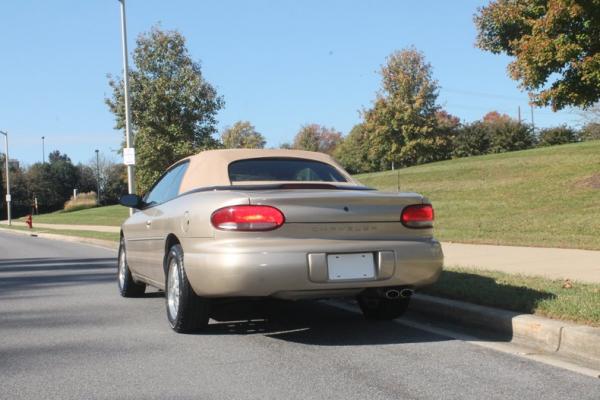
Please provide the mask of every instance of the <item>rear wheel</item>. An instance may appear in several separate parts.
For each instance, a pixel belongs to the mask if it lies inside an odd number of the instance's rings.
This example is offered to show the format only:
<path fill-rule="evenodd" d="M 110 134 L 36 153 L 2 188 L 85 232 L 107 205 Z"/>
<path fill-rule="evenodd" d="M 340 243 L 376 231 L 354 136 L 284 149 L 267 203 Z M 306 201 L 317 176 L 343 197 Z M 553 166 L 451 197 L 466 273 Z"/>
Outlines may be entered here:
<path fill-rule="evenodd" d="M 391 299 L 376 297 L 367 297 L 360 294 L 357 299 L 361 310 L 365 318 L 369 320 L 393 320 L 403 315 L 406 311 L 410 302 L 410 297 Z"/>
<path fill-rule="evenodd" d="M 179 333 L 189 333 L 197 331 L 207 326 L 209 318 L 209 300 L 200 297 L 196 295 L 190 285 L 184 270 L 184 263 L 183 250 L 179 244 L 171 247 L 167 259 L 167 265 L 166 288 L 165 293 L 167 317 L 170 325 L 173 330 Z"/>
<path fill-rule="evenodd" d="M 125 242 L 124 238 L 121 237 L 118 255 L 118 271 L 117 276 L 119 291 L 122 297 L 138 297 L 144 294 L 146 286 L 145 284 L 135 282 L 129 269 L 127 261 Z"/>

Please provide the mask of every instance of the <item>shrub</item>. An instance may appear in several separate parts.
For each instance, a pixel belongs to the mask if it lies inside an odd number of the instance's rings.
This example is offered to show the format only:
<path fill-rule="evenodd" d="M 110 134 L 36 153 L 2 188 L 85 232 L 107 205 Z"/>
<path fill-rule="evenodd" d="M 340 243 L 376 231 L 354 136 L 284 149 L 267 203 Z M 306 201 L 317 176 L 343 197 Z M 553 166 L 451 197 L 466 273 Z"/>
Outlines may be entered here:
<path fill-rule="evenodd" d="M 490 143 L 489 133 L 485 123 L 479 122 L 474 122 L 474 123 L 463 125 L 457 131 L 453 139 L 453 144 L 452 157 L 455 158 L 464 157 L 487 154 L 489 151 Z"/>
<path fill-rule="evenodd" d="M 498 153 L 521 150 L 528 149 L 534 146 L 536 142 L 531 126 L 512 120 L 503 120 L 487 124 L 490 140 L 490 152 L 494 153 Z"/>
<path fill-rule="evenodd" d="M 97 206 L 97 194 L 93 191 L 91 192 L 78 194 L 77 198 L 70 197 L 72 198 L 64 204 L 63 212 L 70 212 L 84 209 L 93 208 Z"/>
<path fill-rule="evenodd" d="M 583 126 L 580 135 L 581 140 L 586 141 L 596 140 L 600 140 L 600 122 L 590 122 Z"/>
<path fill-rule="evenodd" d="M 556 127 L 544 129 L 540 131 L 539 138 L 539 146 L 549 146 L 577 142 L 579 138 L 577 132 L 570 128 L 565 125 Z"/>

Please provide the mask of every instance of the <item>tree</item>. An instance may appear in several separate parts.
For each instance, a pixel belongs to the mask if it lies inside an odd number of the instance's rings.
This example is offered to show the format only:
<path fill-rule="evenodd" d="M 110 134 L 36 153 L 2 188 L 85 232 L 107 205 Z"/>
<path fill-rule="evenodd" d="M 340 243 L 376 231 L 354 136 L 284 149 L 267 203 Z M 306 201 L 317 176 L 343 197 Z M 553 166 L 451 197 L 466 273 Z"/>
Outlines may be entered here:
<path fill-rule="evenodd" d="M 521 88 L 530 91 L 535 104 L 542 106 L 551 105 L 554 110 L 560 110 L 567 106 L 588 107 L 600 99 L 600 0 L 496 0 L 479 9 L 474 21 L 478 29 L 477 46 L 482 49 L 497 54 L 502 53 L 515 58 L 508 66 L 509 77 L 520 82 Z"/>
<path fill-rule="evenodd" d="M 149 188 L 165 169 L 176 161 L 204 149 L 215 148 L 219 144 L 212 136 L 216 131 L 216 114 L 223 106 L 223 101 L 216 91 L 203 77 L 199 63 L 192 60 L 185 45 L 185 39 L 178 31 L 164 31 L 155 26 L 149 32 L 139 35 L 132 57 L 136 68 L 130 71 L 130 87 L 132 126 L 135 133 L 135 140 L 137 169 L 136 173 L 138 189 L 142 193 Z M 125 122 L 123 88 L 122 80 L 109 76 L 109 84 L 113 91 L 112 98 L 104 100 L 116 118 L 116 129 L 122 129 Z"/>
<path fill-rule="evenodd" d="M 85 165 L 80 163 L 76 166 L 79 172 L 79 180 L 77 184 L 77 188 L 80 193 L 86 193 L 94 191 L 94 193 L 97 189 L 97 175 L 96 168 L 89 165 Z"/>
<path fill-rule="evenodd" d="M 539 134 L 539 146 L 549 146 L 577 142 L 579 139 L 578 133 L 574 130 L 565 125 L 550 128 L 542 129 Z"/>
<path fill-rule="evenodd" d="M 10 162 L 9 165 L 11 199 L 11 212 L 13 219 L 31 213 L 31 204 L 27 184 L 25 180 L 23 169 L 16 163 Z M 4 195 L 6 192 L 6 183 L 5 178 L 6 174 L 5 169 L 5 154 L 0 154 L 0 190 L 2 198 L 0 202 L 0 219 L 6 219 L 7 217 L 6 202 L 4 200 Z"/>
<path fill-rule="evenodd" d="M 72 163 L 70 159 L 66 154 L 61 154 L 57 149 L 54 152 L 50 153 L 48 167 L 49 165 L 49 172 L 53 185 L 53 190 L 58 199 L 56 204 L 54 206 L 61 210 L 64 202 L 70 198 L 79 181 L 79 171 Z"/>
<path fill-rule="evenodd" d="M 369 147 L 369 138 L 365 131 L 363 124 L 356 124 L 336 149 L 334 155 L 337 160 L 349 172 L 353 174 L 372 171 L 374 168 L 373 163 L 368 159 Z"/>
<path fill-rule="evenodd" d="M 61 209 L 65 201 L 68 200 L 69 196 L 63 196 L 62 189 L 56 190 L 56 185 L 57 183 L 51 171 L 50 164 L 46 163 L 35 163 L 29 167 L 26 173 L 27 186 L 28 186 L 31 194 L 31 198 L 38 198 L 39 212 L 47 212 Z"/>
<path fill-rule="evenodd" d="M 69 157 L 65 154 L 61 154 L 59 150 L 55 150 L 49 154 L 48 159 L 49 163 L 51 164 L 62 161 L 65 162 L 71 163 L 71 161 Z"/>
<path fill-rule="evenodd" d="M 11 174 L 11 192 L 12 200 L 11 205 L 12 217 L 14 218 L 29 214 L 32 212 L 32 208 L 33 202 L 32 202 L 27 184 L 24 170 L 18 166 L 10 166 Z"/>
<path fill-rule="evenodd" d="M 79 192 L 84 192 L 97 191 L 99 184 L 100 204 L 116 204 L 121 196 L 127 192 L 127 182 L 126 167 L 122 164 L 116 163 L 113 157 L 100 153 L 97 157 L 91 158 L 86 165 L 79 166 L 80 174 L 80 182 Z"/>
<path fill-rule="evenodd" d="M 127 171 L 125 165 L 117 163 L 109 163 L 104 172 L 104 180 L 102 196 L 103 204 L 117 204 L 121 196 L 127 192 Z"/>
<path fill-rule="evenodd" d="M 435 115 L 437 124 L 435 125 L 440 129 L 451 131 L 456 130 L 460 125 L 460 119 L 444 110 L 440 110 L 436 111 Z"/>
<path fill-rule="evenodd" d="M 502 114 L 496 111 L 491 111 L 484 115 L 482 119 L 483 122 L 486 123 L 509 122 L 511 120 L 510 116 L 506 114 Z"/>
<path fill-rule="evenodd" d="M 74 189 L 76 189 L 80 180 L 79 169 L 73 165 L 70 159 L 66 154 L 62 154 L 58 151 L 54 151 L 50 154 L 48 163 L 36 163 L 30 166 L 25 174 L 25 179 L 27 183 L 30 199 L 37 197 L 40 211 L 52 211 L 62 209 L 64 204 L 72 195 Z"/>
<path fill-rule="evenodd" d="M 435 114 L 436 123 L 435 130 L 435 134 L 439 137 L 445 139 L 440 141 L 437 151 L 439 159 L 448 159 L 452 157 L 453 141 L 461 126 L 459 117 L 449 114 L 447 111 L 439 109 Z"/>
<path fill-rule="evenodd" d="M 326 153 L 331 155 L 342 140 L 342 134 L 333 128 L 327 128 L 317 124 L 308 124 L 302 126 L 300 130 L 294 138 L 292 146 L 296 149 Z"/>
<path fill-rule="evenodd" d="M 247 121 L 237 121 L 232 127 L 228 127 L 222 132 L 221 139 L 225 148 L 257 148 L 261 149 L 265 147 L 266 141 L 263 135 L 255 130 L 255 127 Z"/>
<path fill-rule="evenodd" d="M 437 129 L 436 112 L 440 109 L 436 104 L 439 86 L 432 76 L 432 68 L 422 53 L 412 47 L 392 54 L 388 57 L 385 65 L 381 67 L 382 88 L 375 101 L 372 109 L 363 112 L 365 129 L 368 133 L 370 145 L 369 158 L 378 161 L 380 169 L 389 168 L 392 163 L 406 166 L 439 160 L 447 157 L 450 138 Z"/>

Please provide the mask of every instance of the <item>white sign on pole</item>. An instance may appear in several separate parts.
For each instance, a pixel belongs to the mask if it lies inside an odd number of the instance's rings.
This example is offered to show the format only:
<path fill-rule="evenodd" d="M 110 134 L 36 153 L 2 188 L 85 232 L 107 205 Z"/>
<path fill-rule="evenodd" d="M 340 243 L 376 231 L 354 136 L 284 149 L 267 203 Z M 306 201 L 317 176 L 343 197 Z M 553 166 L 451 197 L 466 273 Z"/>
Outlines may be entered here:
<path fill-rule="evenodd" d="M 6 194 L 6 202 L 11 202 L 11 196 L 10 194 Z"/>
<path fill-rule="evenodd" d="M 123 151 L 124 164 L 127 165 L 135 165 L 135 148 L 124 148 Z"/>

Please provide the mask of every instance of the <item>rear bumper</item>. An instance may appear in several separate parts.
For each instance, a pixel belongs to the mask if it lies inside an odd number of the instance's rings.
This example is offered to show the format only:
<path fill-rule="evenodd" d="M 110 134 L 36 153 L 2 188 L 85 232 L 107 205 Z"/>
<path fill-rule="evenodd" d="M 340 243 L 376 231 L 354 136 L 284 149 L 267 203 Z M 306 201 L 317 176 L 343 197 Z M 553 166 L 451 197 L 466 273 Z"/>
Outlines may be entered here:
<path fill-rule="evenodd" d="M 441 246 L 436 240 L 386 241 L 286 239 L 222 240 L 189 238 L 182 240 L 185 257 L 185 270 L 191 286 L 198 295 L 207 297 L 270 296 L 285 298 L 314 298 L 356 294 L 366 288 L 405 286 L 416 287 L 425 286 L 436 282 L 442 269 L 443 257 Z M 375 252 L 376 275 L 374 279 L 328 282 L 326 253 L 352 253 L 356 252 Z"/>

